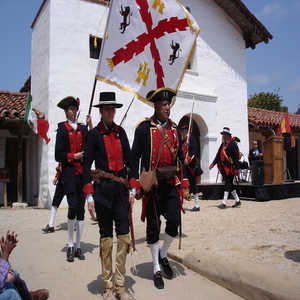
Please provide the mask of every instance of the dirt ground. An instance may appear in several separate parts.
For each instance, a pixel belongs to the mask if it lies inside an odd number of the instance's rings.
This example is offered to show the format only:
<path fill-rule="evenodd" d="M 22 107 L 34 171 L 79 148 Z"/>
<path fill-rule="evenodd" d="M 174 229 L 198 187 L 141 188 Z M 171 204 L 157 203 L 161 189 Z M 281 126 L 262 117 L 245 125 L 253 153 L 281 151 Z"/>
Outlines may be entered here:
<path fill-rule="evenodd" d="M 272 266 L 277 269 L 282 269 L 300 273 L 300 198 L 283 199 L 264 202 L 250 201 L 242 201 L 242 205 L 233 209 L 234 200 L 228 199 L 227 208 L 223 210 L 216 208 L 222 200 L 200 200 L 201 212 L 195 212 L 189 211 L 194 205 L 193 201 L 183 203 L 187 213 L 182 214 L 182 232 L 181 249 L 179 249 L 179 239 L 174 240 L 169 252 L 180 258 L 184 258 L 186 254 L 197 249 L 204 249 L 230 256 Z M 22 210 L 2 209 L 0 222 L 1 234 L 5 234 L 6 228 L 18 231 L 42 229 L 49 222 L 50 210 L 27 208 L 26 219 L 22 218 Z M 140 221 L 141 201 L 135 201 L 133 217 L 136 237 L 145 237 L 145 224 Z M 55 222 L 56 230 L 66 226 L 66 208 L 59 208 Z M 89 226 L 92 222 L 86 208 L 86 219 L 85 226 Z"/>
<path fill-rule="evenodd" d="M 194 203 L 186 202 L 186 213 L 182 217 L 183 229 L 182 250 L 179 250 L 175 242 L 172 246 L 171 251 L 176 255 L 184 257 L 189 252 L 196 249 L 204 249 L 225 255 L 261 264 L 265 264 L 278 269 L 300 273 L 300 198 L 290 198 L 292 199 L 274 200 L 265 202 L 249 201 L 242 201 L 242 205 L 236 208 L 230 206 L 234 204 L 234 200 L 229 199 L 227 203 L 227 208 L 222 210 L 217 207 L 223 200 L 200 200 L 201 212 L 193 212 L 190 211 Z"/>
<path fill-rule="evenodd" d="M 194 205 L 193 201 L 183 203 L 187 213 L 182 214 L 182 230 L 181 249 L 178 249 L 179 241 L 178 237 L 170 247 L 169 255 L 179 259 L 173 263 L 179 271 L 184 268 L 178 262 L 193 250 L 205 249 L 226 257 L 230 257 L 270 266 L 277 272 L 282 270 L 300 273 L 300 198 L 293 198 L 266 202 L 243 201 L 241 206 L 233 209 L 234 200 L 228 199 L 227 209 L 221 210 L 217 207 L 222 200 L 200 200 L 201 212 L 195 212 L 189 211 Z M 4 235 L 8 229 L 16 231 L 19 235 L 20 240 L 11 258 L 32 289 L 44 287 L 51 289 L 52 299 L 73 299 L 75 294 L 79 299 L 90 298 L 97 298 L 102 291 L 100 285 L 100 263 L 98 258 L 99 244 L 98 224 L 91 220 L 87 211 L 81 247 L 86 256 L 86 262 L 76 261 L 70 264 L 65 259 L 67 247 L 67 226 L 66 222 L 67 208 L 59 208 L 55 222 L 55 233 L 43 234 L 42 230 L 49 221 L 50 211 L 38 208 L 18 209 L 0 208 L 0 236 Z M 138 265 L 146 274 L 135 277 L 130 273 L 129 285 L 135 288 L 134 292 L 137 298 L 151 299 L 150 293 L 148 298 L 143 296 L 145 288 L 149 289 L 154 293 L 163 293 L 153 289 L 151 270 L 151 256 L 145 245 L 145 224 L 140 221 L 141 201 L 135 201 L 133 216 L 137 250 L 136 256 Z M 170 289 L 175 289 L 179 282 L 172 281 L 173 286 L 166 287 L 164 298 L 168 299 Z M 184 276 L 189 270 L 184 270 L 179 276 L 189 281 L 194 277 L 189 273 L 190 277 Z M 74 285 L 74 275 L 78 281 L 72 292 L 63 288 Z M 210 290 L 208 299 L 215 299 Z M 133 284 L 139 280 L 143 280 L 142 284 Z M 201 276 L 201 282 L 205 281 Z"/>

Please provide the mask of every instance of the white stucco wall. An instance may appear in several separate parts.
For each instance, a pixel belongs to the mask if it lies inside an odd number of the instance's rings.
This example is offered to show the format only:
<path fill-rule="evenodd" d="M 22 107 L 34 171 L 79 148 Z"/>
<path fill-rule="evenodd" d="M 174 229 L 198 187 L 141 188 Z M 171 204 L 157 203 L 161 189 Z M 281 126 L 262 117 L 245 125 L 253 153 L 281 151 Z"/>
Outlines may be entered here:
<path fill-rule="evenodd" d="M 209 103 L 203 104 L 202 109 L 198 112 L 203 118 L 208 128 L 208 132 L 206 136 L 201 136 L 203 150 L 202 165 L 205 172 L 202 176 L 201 182 L 214 181 L 216 177 L 217 168 L 209 172 L 208 166 L 214 158 L 217 150 L 221 142 L 221 137 L 220 132 L 224 126 L 229 127 L 233 135 L 237 136 L 243 141 L 239 144 L 241 152 L 246 153 L 248 150 L 248 130 L 247 107 L 246 57 L 245 44 L 241 33 L 235 25 L 228 18 L 224 13 L 213 1 L 207 0 L 200 1 L 181 1 L 182 4 L 190 7 L 192 15 L 196 18 L 201 31 L 197 43 L 197 68 L 198 76 L 194 76 L 188 72 L 185 76 L 185 78 L 180 90 L 191 90 L 195 93 L 205 94 L 217 98 L 215 104 Z"/>
<path fill-rule="evenodd" d="M 182 117 L 189 114 L 194 100 L 194 118 L 200 130 L 201 156 L 201 163 L 204 171 L 201 182 L 215 182 L 217 169 L 208 172 L 208 167 L 214 157 L 221 140 L 220 132 L 224 126 L 230 127 L 233 134 L 239 136 L 242 141 L 240 145 L 241 151 L 246 153 L 248 149 L 246 59 L 246 52 L 242 35 L 219 7 L 211 0 L 180 1 L 185 6 L 189 6 L 193 15 L 202 30 L 199 36 L 192 66 L 193 70 L 187 72 L 180 88 L 176 102 L 171 111 L 171 118 L 178 123 Z M 50 207 L 54 191 L 52 182 L 57 164 L 54 160 L 55 132 L 58 122 L 65 120 L 64 112 L 56 106 L 60 99 L 72 95 L 81 99 L 81 114 L 79 120 L 84 123 L 90 102 L 96 69 L 98 61 L 89 57 L 89 34 L 103 36 L 105 24 L 105 17 L 97 34 L 99 23 L 105 10 L 105 6 L 80 0 L 48 0 L 33 29 L 32 36 L 32 85 L 33 107 L 45 113 L 50 124 L 49 135 L 51 141 L 47 146 L 43 140 L 41 156 L 39 205 Z M 127 132 L 130 142 L 132 142 L 135 126 L 141 118 L 152 115 L 154 109 L 135 99 L 123 126 Z M 94 104 L 98 102 L 99 92 L 104 91 L 115 91 L 119 100 L 125 105 L 117 111 L 115 122 L 120 122 L 133 96 L 128 92 L 124 92 L 114 87 L 97 81 Z M 94 108 L 92 114 L 94 126 L 99 122 L 98 110 Z"/>

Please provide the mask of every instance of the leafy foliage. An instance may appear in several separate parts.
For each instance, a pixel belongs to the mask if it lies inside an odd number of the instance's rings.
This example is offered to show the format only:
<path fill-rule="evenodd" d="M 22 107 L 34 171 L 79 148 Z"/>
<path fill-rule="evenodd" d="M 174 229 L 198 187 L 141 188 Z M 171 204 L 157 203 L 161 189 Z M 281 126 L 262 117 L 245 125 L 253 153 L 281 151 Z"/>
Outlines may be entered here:
<path fill-rule="evenodd" d="M 285 106 L 280 106 L 283 101 L 282 97 L 277 93 L 263 92 L 259 92 L 261 93 L 250 95 L 250 97 L 248 100 L 248 107 L 251 107 L 263 109 L 275 111 L 286 112 L 288 112 L 288 108 Z"/>

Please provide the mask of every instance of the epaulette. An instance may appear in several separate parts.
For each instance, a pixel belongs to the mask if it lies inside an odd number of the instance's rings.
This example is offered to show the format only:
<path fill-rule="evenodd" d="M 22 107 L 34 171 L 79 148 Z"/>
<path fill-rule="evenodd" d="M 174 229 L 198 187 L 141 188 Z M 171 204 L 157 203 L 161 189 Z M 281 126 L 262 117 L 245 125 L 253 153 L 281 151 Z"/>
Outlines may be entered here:
<path fill-rule="evenodd" d="M 146 117 L 144 118 L 140 121 L 137 123 L 136 128 L 138 128 L 141 123 L 148 121 L 149 122 L 150 121 L 151 123 L 152 119 L 150 118 Z"/>

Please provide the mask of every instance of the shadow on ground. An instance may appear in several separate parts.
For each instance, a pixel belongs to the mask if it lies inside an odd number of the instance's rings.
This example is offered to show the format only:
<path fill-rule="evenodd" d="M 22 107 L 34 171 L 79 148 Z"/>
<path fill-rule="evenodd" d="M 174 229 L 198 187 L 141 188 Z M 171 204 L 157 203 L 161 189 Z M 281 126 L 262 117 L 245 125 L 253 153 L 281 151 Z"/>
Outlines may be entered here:
<path fill-rule="evenodd" d="M 300 250 L 290 250 L 292 251 L 287 251 L 285 252 L 285 256 L 286 258 L 294 261 L 295 262 L 296 262 L 300 263 Z"/>

